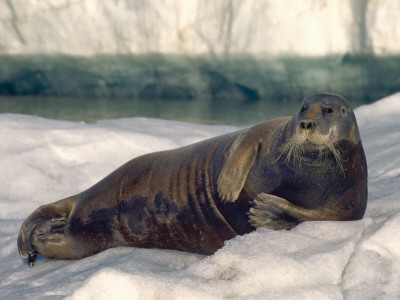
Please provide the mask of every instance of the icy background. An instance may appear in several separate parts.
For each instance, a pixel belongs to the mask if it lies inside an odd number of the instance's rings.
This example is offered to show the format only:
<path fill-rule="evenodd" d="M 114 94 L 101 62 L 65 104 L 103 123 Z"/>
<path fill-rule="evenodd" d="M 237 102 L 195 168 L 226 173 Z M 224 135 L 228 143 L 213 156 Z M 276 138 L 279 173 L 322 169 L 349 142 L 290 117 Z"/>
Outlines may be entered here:
<path fill-rule="evenodd" d="M 293 101 L 318 92 L 333 91 L 350 99 L 361 99 L 366 104 L 394 93 L 400 90 L 398 71 L 400 67 L 400 0 L 304 0 L 300 1 L 282 0 L 104 0 L 2 0 L 0 4 L 0 95 L 107 98 L 194 100 L 210 99 L 216 101 L 229 99 L 238 102 L 275 101 Z M 12 112 L 0 106 L 0 112 Z"/>
<path fill-rule="evenodd" d="M 35 267 L 31 269 L 18 253 L 16 242 L 19 227 L 30 212 L 39 206 L 84 190 L 126 161 L 144 153 L 181 146 L 237 129 L 229 126 L 210 126 L 170 121 L 138 118 L 113 120 L 90 124 L 51 120 L 28 116 L 5 114 L 0 115 L 0 183 L 0 299 L 7 299 L 106 299 L 354 299 L 400 299 L 400 92 L 371 105 L 358 108 L 356 112 L 369 166 L 369 203 L 364 220 L 352 222 L 304 222 L 291 231 L 274 231 L 263 229 L 230 240 L 215 254 L 210 257 L 168 250 L 121 248 L 110 249 L 94 256 L 77 261 L 56 261 L 39 258 Z"/>
<path fill-rule="evenodd" d="M 90 0 L 49 0 L 43 1 L 5 0 L 0 2 L 0 54 L 63 53 L 77 55 L 90 55 L 110 53 L 154 53 L 188 55 L 223 55 L 247 53 L 257 55 L 275 54 L 314 55 L 325 55 L 335 53 L 358 53 L 391 54 L 400 52 L 400 29 L 399 24 L 400 2 L 395 0 L 327 0 L 323 1 L 307 0 L 298 1 L 286 0 L 273 1 L 269 0 L 195 0 L 191 1 L 181 0 L 114 0 L 110 1 Z"/>

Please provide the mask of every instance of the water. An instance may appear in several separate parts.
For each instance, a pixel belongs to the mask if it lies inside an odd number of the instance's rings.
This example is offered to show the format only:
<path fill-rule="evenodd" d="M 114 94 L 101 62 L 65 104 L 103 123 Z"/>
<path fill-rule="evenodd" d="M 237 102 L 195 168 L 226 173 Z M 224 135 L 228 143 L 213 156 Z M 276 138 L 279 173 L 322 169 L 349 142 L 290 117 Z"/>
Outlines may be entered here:
<path fill-rule="evenodd" d="M 84 98 L 80 97 L 68 98 L 61 97 L 25 96 L 0 96 L 0 113 L 15 113 L 39 116 L 52 119 L 58 119 L 74 121 L 83 121 L 87 123 L 94 123 L 99 120 L 136 117 L 145 117 L 178 120 L 196 123 L 211 124 L 244 125 L 253 124 L 277 117 L 293 114 L 297 110 L 300 103 L 292 102 L 284 104 L 277 102 L 260 101 L 247 103 L 236 103 L 232 105 L 228 100 L 213 101 L 209 99 L 177 100 L 153 99 L 142 100 L 138 99 L 128 99 Z"/>
<path fill-rule="evenodd" d="M 365 56 L 332 56 L 313 58 L 286 57 L 268 58 L 259 58 L 251 56 L 241 56 L 226 58 L 184 57 L 160 55 L 106 55 L 90 57 L 80 57 L 60 55 L 38 55 L 36 56 L 0 56 L 0 113 L 18 113 L 34 115 L 55 119 L 90 122 L 95 122 L 99 120 L 130 117 L 146 117 L 181 120 L 198 123 L 242 125 L 252 124 L 276 117 L 295 114 L 303 98 L 309 95 L 322 92 L 331 92 L 340 94 L 347 98 L 353 107 L 372 102 L 400 90 L 400 56 L 385 57 Z"/>
<path fill-rule="evenodd" d="M 294 114 L 299 108 L 301 101 L 282 102 L 272 101 L 262 101 L 243 103 L 232 103 L 228 100 L 213 101 L 209 99 L 203 100 L 198 99 L 186 101 L 180 100 L 150 99 L 152 100 L 128 99 L 84 98 L 78 97 L 70 98 L 31 96 L 0 96 L 0 113 L 14 113 L 32 115 L 53 119 L 76 121 L 83 121 L 87 123 L 94 123 L 99 120 L 138 117 L 144 117 L 177 120 L 206 124 L 221 124 L 241 126 L 255 124 L 270 119 Z M 359 102 L 353 103 L 353 108 L 363 103 Z"/>

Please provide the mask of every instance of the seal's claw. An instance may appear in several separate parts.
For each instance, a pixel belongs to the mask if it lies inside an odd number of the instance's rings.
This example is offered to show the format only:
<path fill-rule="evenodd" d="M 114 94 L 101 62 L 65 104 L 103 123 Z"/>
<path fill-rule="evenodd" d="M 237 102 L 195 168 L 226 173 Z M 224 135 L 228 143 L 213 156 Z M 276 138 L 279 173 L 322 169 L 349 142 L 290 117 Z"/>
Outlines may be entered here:
<path fill-rule="evenodd" d="M 306 221 L 334 220 L 329 213 L 332 214 L 327 208 L 317 209 L 308 209 L 295 205 L 283 198 L 271 194 L 259 193 L 253 201 L 253 207 L 250 208 L 249 213 L 249 220 L 251 225 L 257 228 L 260 227 L 264 227 L 276 230 L 283 229 L 291 229 L 300 223 Z"/>
<path fill-rule="evenodd" d="M 262 227 L 271 229 L 276 230 L 286 229 L 288 230 L 293 228 L 301 222 L 296 216 L 291 214 L 290 206 L 294 206 L 291 203 L 284 199 L 273 195 L 261 193 L 257 195 L 253 202 L 253 206 L 249 212 L 249 218 L 251 225 L 257 228 Z"/>
<path fill-rule="evenodd" d="M 32 267 L 30 268 L 34 267 L 34 263 L 37 257 L 37 253 L 35 252 L 30 252 L 28 255 L 28 261 L 29 267 Z"/>

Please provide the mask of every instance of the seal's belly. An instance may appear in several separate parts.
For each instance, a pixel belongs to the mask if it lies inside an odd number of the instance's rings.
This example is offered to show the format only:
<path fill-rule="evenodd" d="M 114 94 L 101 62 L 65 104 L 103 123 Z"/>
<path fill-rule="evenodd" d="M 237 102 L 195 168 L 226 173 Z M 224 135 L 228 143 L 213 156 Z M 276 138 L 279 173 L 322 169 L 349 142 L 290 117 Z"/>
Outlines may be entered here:
<path fill-rule="evenodd" d="M 214 253 L 218 249 L 222 247 L 225 240 L 233 238 L 236 233 L 217 209 L 215 202 L 216 194 L 214 180 L 214 168 L 218 168 L 212 162 L 212 151 L 206 152 L 198 151 L 194 153 L 190 148 L 181 151 L 156 153 L 141 159 L 140 167 L 134 166 L 124 179 L 121 189 L 119 205 L 119 215 L 121 226 L 121 233 L 129 246 L 165 248 L 208 254 Z"/>

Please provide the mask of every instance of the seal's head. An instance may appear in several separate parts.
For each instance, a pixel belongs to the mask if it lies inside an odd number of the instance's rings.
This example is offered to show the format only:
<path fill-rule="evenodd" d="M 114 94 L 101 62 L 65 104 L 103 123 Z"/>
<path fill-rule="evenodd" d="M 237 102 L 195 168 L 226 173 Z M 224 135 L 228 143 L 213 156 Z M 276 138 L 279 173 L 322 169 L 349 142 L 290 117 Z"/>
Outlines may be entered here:
<path fill-rule="evenodd" d="M 342 168 L 341 159 L 341 144 L 345 143 L 352 147 L 357 145 L 360 140 L 360 136 L 354 113 L 350 106 L 344 98 L 338 95 L 332 94 L 317 94 L 305 98 L 298 112 L 294 115 L 291 127 L 291 137 L 282 149 L 286 156 L 287 160 L 293 159 L 299 162 L 308 158 L 308 163 L 317 164 L 328 157 L 333 155 L 339 167 Z"/>
<path fill-rule="evenodd" d="M 299 110 L 294 117 L 292 127 L 292 136 L 296 136 L 299 141 L 308 142 L 316 144 L 324 144 L 326 140 L 336 143 L 343 139 L 348 141 L 355 145 L 359 143 L 360 137 L 354 113 L 347 101 L 341 96 L 333 94 L 317 94 L 305 98 Z"/>

